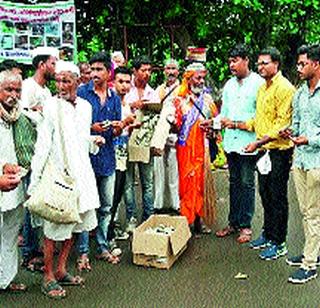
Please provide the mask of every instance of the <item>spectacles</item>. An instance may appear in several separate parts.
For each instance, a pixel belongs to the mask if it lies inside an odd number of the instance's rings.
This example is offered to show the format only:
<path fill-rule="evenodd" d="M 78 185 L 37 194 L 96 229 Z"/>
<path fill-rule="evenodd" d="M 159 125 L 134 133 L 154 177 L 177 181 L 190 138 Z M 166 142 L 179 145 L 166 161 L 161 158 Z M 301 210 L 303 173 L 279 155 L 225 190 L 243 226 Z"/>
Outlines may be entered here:
<path fill-rule="evenodd" d="M 297 68 L 301 67 L 302 68 L 303 68 L 309 64 L 309 62 L 298 62 L 296 65 Z"/>
<path fill-rule="evenodd" d="M 265 66 L 271 63 L 273 61 L 260 61 L 262 62 L 257 62 L 254 64 L 258 67 L 259 66 Z"/>

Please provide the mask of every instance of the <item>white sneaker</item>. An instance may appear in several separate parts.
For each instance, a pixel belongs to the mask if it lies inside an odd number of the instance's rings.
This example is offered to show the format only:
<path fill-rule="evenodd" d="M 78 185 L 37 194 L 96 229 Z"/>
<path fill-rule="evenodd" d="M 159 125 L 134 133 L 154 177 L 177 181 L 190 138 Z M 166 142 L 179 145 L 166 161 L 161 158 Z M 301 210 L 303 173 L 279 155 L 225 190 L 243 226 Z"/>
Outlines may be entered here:
<path fill-rule="evenodd" d="M 129 238 L 129 234 L 127 232 L 123 231 L 120 229 L 117 228 L 114 230 L 115 234 L 115 240 L 127 240 Z"/>
<path fill-rule="evenodd" d="M 133 233 L 133 231 L 137 226 L 138 225 L 137 221 L 135 217 L 131 217 L 131 218 L 126 228 L 126 232 L 130 234 L 131 233 Z"/>
<path fill-rule="evenodd" d="M 122 254 L 122 250 L 119 248 L 114 240 L 113 240 L 109 242 L 110 248 L 109 250 L 112 255 L 115 256 L 120 256 Z"/>

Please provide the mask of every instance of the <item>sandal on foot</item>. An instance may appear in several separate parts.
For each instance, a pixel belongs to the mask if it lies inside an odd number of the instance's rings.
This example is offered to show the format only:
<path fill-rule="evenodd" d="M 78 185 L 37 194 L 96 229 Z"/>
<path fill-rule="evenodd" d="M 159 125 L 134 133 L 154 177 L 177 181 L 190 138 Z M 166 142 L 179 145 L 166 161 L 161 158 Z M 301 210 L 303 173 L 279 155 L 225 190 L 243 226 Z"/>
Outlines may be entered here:
<path fill-rule="evenodd" d="M 46 283 L 43 283 L 41 287 L 41 292 L 48 297 L 52 299 L 56 299 L 58 300 L 64 298 L 66 295 L 66 291 L 59 285 L 57 281 L 53 280 Z"/>
<path fill-rule="evenodd" d="M 72 276 L 71 274 L 67 273 L 61 278 L 57 279 L 57 282 L 62 286 L 80 286 L 84 284 L 84 279 L 82 277 L 78 276 Z"/>
<path fill-rule="evenodd" d="M 119 257 L 112 254 L 108 251 L 106 251 L 102 253 L 96 256 L 96 257 L 98 260 L 102 260 L 114 265 L 119 263 L 120 262 L 120 258 Z"/>
<path fill-rule="evenodd" d="M 77 270 L 80 272 L 84 271 L 89 272 L 93 269 L 92 268 L 90 264 L 90 261 L 87 255 L 85 254 L 83 255 L 81 255 L 77 260 Z"/>
<path fill-rule="evenodd" d="M 223 228 L 223 229 L 218 231 L 215 233 L 217 237 L 222 237 L 220 238 L 228 236 L 237 232 L 237 230 L 233 227 L 228 225 L 227 227 Z"/>
<path fill-rule="evenodd" d="M 19 283 L 10 283 L 10 284 L 5 290 L 9 291 L 10 292 L 25 292 L 27 290 L 27 286 L 25 284 Z"/>
<path fill-rule="evenodd" d="M 251 241 L 252 234 L 252 230 L 249 228 L 242 228 L 241 230 L 240 228 L 240 233 L 237 239 L 237 242 L 240 244 L 246 243 Z"/>
<path fill-rule="evenodd" d="M 27 261 L 23 261 L 22 266 L 26 268 L 26 270 L 33 272 L 39 272 L 43 273 L 44 271 L 44 262 L 42 257 L 35 257 Z"/>

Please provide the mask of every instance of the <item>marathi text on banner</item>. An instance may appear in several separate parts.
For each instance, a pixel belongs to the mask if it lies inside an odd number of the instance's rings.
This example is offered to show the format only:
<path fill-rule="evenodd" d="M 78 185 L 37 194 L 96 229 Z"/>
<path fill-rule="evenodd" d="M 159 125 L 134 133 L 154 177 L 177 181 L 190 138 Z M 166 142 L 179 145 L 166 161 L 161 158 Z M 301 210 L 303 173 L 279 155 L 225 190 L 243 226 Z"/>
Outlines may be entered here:
<path fill-rule="evenodd" d="M 0 60 L 8 59 L 12 59 L 25 64 L 30 64 L 32 59 L 31 52 L 34 48 L 41 46 L 48 46 L 55 47 L 62 51 L 68 60 L 75 60 L 76 56 L 76 40 L 75 17 L 75 10 L 74 1 L 58 2 L 35 5 L 28 5 L 4 1 L 0 1 Z"/>

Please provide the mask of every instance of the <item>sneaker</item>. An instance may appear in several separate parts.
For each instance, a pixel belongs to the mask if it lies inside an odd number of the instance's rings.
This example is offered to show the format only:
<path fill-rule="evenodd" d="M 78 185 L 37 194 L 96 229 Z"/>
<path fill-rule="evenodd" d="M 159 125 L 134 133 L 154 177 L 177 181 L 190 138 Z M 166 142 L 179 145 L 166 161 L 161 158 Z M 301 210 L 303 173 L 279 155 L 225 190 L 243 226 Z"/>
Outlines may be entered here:
<path fill-rule="evenodd" d="M 300 268 L 292 274 L 288 279 L 288 283 L 289 282 L 296 284 L 302 284 L 307 282 L 317 277 L 317 274 L 315 269 L 313 270 L 308 270 L 301 268 Z"/>
<path fill-rule="evenodd" d="M 259 257 L 264 260 L 275 260 L 282 256 L 286 255 L 288 252 L 287 248 L 285 243 L 279 244 L 277 244 L 273 243 L 264 250 L 259 254 Z"/>
<path fill-rule="evenodd" d="M 122 250 L 118 247 L 115 241 L 116 240 L 113 240 L 109 242 L 109 248 L 110 246 L 109 250 L 112 255 L 117 257 L 121 255 L 122 254 Z"/>
<path fill-rule="evenodd" d="M 133 231 L 137 226 L 137 221 L 135 217 L 131 217 L 131 218 L 127 226 L 126 231 L 126 232 L 130 234 L 131 233 L 133 233 Z"/>
<path fill-rule="evenodd" d="M 296 256 L 290 257 L 286 259 L 286 263 L 291 266 L 301 266 L 303 261 L 304 256 L 302 255 L 298 255 L 300 256 Z M 316 262 L 316 266 L 319 266 L 320 264 L 320 257 L 319 255 Z"/>
<path fill-rule="evenodd" d="M 129 238 L 129 234 L 126 232 L 118 228 L 117 227 L 114 231 L 115 235 L 115 240 L 127 240 Z"/>
<path fill-rule="evenodd" d="M 257 239 L 250 242 L 249 247 L 256 250 L 256 249 L 260 249 L 265 248 L 270 245 L 270 240 L 267 240 L 264 235 L 264 233 L 261 233 L 261 234 Z"/>

